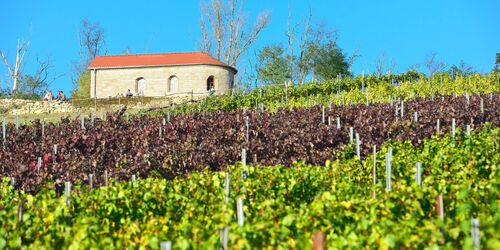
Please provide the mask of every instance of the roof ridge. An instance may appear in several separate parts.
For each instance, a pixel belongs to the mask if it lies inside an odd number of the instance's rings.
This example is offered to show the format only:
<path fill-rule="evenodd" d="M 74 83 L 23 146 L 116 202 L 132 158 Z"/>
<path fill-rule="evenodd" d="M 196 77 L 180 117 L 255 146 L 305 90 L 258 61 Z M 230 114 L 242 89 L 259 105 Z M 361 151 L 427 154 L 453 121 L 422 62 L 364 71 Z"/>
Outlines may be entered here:
<path fill-rule="evenodd" d="M 193 51 L 189 52 L 168 52 L 150 53 L 132 54 L 123 54 L 105 55 L 96 55 L 99 57 L 108 57 L 125 56 L 132 56 L 151 55 L 165 55 L 184 54 L 204 54 L 209 56 L 212 57 L 211 55 L 205 52 L 201 51 Z M 214 59 L 216 59 L 215 57 Z"/>

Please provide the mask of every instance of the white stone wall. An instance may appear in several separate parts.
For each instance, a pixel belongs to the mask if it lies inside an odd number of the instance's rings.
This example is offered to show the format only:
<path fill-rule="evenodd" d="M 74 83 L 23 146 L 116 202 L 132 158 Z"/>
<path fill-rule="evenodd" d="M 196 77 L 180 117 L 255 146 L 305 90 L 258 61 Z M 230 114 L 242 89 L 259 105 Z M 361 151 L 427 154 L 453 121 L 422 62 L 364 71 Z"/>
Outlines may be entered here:
<path fill-rule="evenodd" d="M 12 115 L 33 114 L 39 114 L 62 113 L 67 113 L 74 112 L 75 110 L 72 105 L 68 102 L 52 101 L 51 102 L 45 101 L 39 101 L 16 99 L 5 99 L 0 102 L 0 107 L 9 111 L 8 113 Z"/>
<path fill-rule="evenodd" d="M 217 93 L 224 93 L 229 92 L 234 81 L 234 72 L 229 68 L 221 66 L 209 65 L 184 65 L 182 66 L 167 66 L 147 67 L 127 68 L 103 69 L 91 70 L 91 97 L 94 98 L 94 81 L 97 81 L 97 98 L 103 98 L 114 97 L 118 94 L 125 94 L 129 88 L 134 95 L 136 95 L 136 79 L 143 77 L 146 81 L 144 96 L 161 97 L 167 95 L 193 91 L 196 92 L 207 92 L 207 78 L 214 75 L 214 80 L 215 88 Z M 167 87 L 171 76 L 176 76 L 178 79 L 178 89 L 177 93 L 167 92 Z"/>

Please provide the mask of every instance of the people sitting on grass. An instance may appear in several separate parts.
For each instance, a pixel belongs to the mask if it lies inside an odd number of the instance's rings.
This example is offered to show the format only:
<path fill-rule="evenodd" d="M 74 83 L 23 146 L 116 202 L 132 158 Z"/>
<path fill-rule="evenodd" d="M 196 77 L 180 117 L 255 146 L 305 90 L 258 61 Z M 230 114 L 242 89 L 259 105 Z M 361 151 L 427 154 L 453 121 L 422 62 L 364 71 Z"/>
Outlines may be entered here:
<path fill-rule="evenodd" d="M 130 90 L 129 88 L 126 93 L 127 98 L 128 97 L 132 97 L 133 95 L 131 91 Z"/>
<path fill-rule="evenodd" d="M 58 100 L 61 101 L 66 101 L 66 97 L 62 90 L 59 90 L 58 93 Z"/>
<path fill-rule="evenodd" d="M 49 89 L 45 95 L 43 99 L 45 101 L 49 101 L 49 102 L 53 100 L 53 95 L 51 91 Z"/>

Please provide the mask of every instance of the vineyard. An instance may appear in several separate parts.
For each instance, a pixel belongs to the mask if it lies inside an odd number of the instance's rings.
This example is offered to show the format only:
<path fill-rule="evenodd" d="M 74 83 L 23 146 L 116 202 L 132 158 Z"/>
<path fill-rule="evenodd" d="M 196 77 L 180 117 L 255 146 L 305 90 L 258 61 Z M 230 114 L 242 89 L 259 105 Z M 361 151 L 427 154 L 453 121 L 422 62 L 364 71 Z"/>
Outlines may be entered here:
<path fill-rule="evenodd" d="M 88 173 L 103 177 L 105 170 L 111 176 L 119 180 L 128 180 L 133 175 L 146 177 L 153 173 L 168 179 L 185 175 L 194 170 L 201 171 L 206 168 L 219 171 L 239 160 L 243 147 L 247 150 L 246 161 L 267 166 L 281 164 L 288 166 L 299 159 L 309 164 L 322 164 L 329 159 L 337 159 L 336 152 L 352 144 L 357 135 L 360 142 L 359 149 L 360 158 L 369 154 L 373 145 L 379 146 L 387 140 L 409 141 L 418 146 L 423 140 L 437 133 L 450 133 L 453 121 L 455 128 L 465 131 L 467 126 L 478 129 L 487 121 L 498 127 L 500 123 L 500 100 L 497 94 L 479 96 L 463 97 L 445 97 L 421 99 L 390 104 L 319 107 L 292 109 L 281 109 L 274 113 L 255 111 L 179 115 L 171 118 L 155 118 L 147 117 L 129 120 L 120 113 L 103 120 L 85 121 L 63 121 L 58 126 L 35 123 L 31 126 L 22 126 L 17 129 L 12 125 L 7 127 L 5 148 L 0 151 L 1 172 L 7 176 L 19 177 L 16 186 L 28 192 L 34 192 L 48 181 L 54 182 L 62 187 L 64 181 L 79 181 L 88 182 Z M 102 184 L 102 178 L 96 184 Z"/>
<path fill-rule="evenodd" d="M 143 248 L 159 249 L 167 241 L 176 249 L 236 249 L 263 248 L 310 249 L 320 235 L 329 249 L 356 248 L 408 249 L 439 248 L 451 249 L 480 247 L 491 249 L 500 249 L 500 208 L 498 164 L 500 160 L 500 87 L 496 74 L 455 79 L 401 78 L 398 86 L 387 86 L 387 79 L 369 78 L 310 84 L 288 90 L 274 87 L 253 91 L 249 94 L 208 98 L 200 103 L 178 105 L 143 116 L 130 116 L 125 109 L 102 118 L 82 116 L 76 120 L 64 119 L 57 125 L 38 120 L 28 125 L 3 123 L 0 156 L 0 248 L 70 248 L 74 249 Z"/>
<path fill-rule="evenodd" d="M 498 163 L 500 159 L 498 139 L 500 135 L 500 129 L 485 127 L 479 132 L 463 133 L 425 140 L 422 146 L 416 147 L 407 142 L 386 143 L 376 155 L 375 184 L 372 176 L 373 160 L 369 157 L 361 162 L 354 158 L 326 162 L 321 167 L 297 162 L 288 167 L 279 165 L 271 168 L 247 167 L 247 179 L 241 178 L 243 169 L 239 163 L 226 168 L 229 178 L 222 172 L 192 172 L 187 178 L 170 180 L 150 178 L 126 182 L 110 182 L 108 186 L 91 190 L 87 184 L 78 184 L 70 188 L 70 196 L 60 196 L 51 185 L 35 195 L 17 194 L 9 181 L 5 178 L 0 187 L 0 221 L 2 221 L 0 247 L 18 248 L 21 244 L 36 248 L 116 248 L 135 247 L 158 248 L 161 241 L 170 239 L 175 249 L 201 248 L 206 249 L 221 248 L 221 230 L 226 228 L 228 245 L 235 249 L 250 248 L 281 248 L 306 249 L 311 247 L 311 235 L 317 231 L 325 232 L 328 248 L 388 248 L 417 249 L 438 247 L 447 249 L 472 248 L 475 239 L 471 236 L 473 218 L 480 220 L 480 245 L 492 249 L 498 249 L 500 243 L 499 230 L 500 220 Z M 392 150 L 392 191 L 387 190 L 385 154 Z M 236 211 L 236 201 L 243 197 L 243 224 L 238 224 L 240 219 Z M 421 183 L 416 181 L 416 162 L 422 162 Z M 442 197 L 443 213 L 435 212 L 437 197 Z"/>
<path fill-rule="evenodd" d="M 308 107 L 321 104 L 326 105 L 334 104 L 339 105 L 381 103 L 392 102 L 399 98 L 405 100 L 421 97 L 427 97 L 449 95 L 461 95 L 496 92 L 500 92 L 500 73 L 493 73 L 482 75 L 478 74 L 465 76 L 451 77 L 448 73 L 437 74 L 432 77 L 426 77 L 422 74 L 417 74 L 413 71 L 405 74 L 381 76 L 372 75 L 360 76 L 353 78 L 340 78 L 336 80 L 309 83 L 298 86 L 278 86 L 274 85 L 257 88 L 245 93 L 240 91 L 228 96 L 207 99 L 195 105 L 187 104 L 178 105 L 170 112 L 177 113 L 202 112 L 223 110 L 230 111 L 241 109 L 259 108 L 274 111 L 279 108 L 290 107 Z"/>

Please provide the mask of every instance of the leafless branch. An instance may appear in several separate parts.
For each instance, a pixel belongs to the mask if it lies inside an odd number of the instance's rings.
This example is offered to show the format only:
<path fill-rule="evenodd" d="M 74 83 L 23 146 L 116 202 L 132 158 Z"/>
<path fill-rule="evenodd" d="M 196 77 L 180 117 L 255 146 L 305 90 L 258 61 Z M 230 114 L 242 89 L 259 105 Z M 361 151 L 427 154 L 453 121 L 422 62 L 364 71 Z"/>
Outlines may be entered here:
<path fill-rule="evenodd" d="M 1 50 L 0 53 L 5 65 L 8 70 L 13 82 L 12 87 L 12 92 L 15 92 L 17 90 L 19 78 L 20 77 L 24 59 L 30 45 L 30 41 L 23 42 L 20 40 L 18 40 L 17 48 L 16 53 L 16 58 L 15 63 L 12 67 L 7 59 L 7 57 Z"/>
<path fill-rule="evenodd" d="M 434 75 L 434 73 L 438 72 L 442 72 L 446 68 L 446 64 L 444 62 L 437 59 L 437 53 L 435 52 L 428 56 L 427 57 L 424 64 L 428 71 L 430 76 Z"/>
<path fill-rule="evenodd" d="M 257 18 L 255 24 L 248 30 L 246 23 L 247 20 L 243 11 L 244 1 L 234 0 L 208 0 L 208 2 L 202 1 L 200 6 L 201 16 L 200 24 L 202 36 L 201 41 L 201 47 L 203 51 L 213 54 L 217 59 L 222 60 L 234 67 L 240 57 L 257 38 L 259 34 L 267 25 L 270 19 L 270 14 L 266 12 L 261 13 Z"/>
<path fill-rule="evenodd" d="M 292 85 L 294 84 L 294 70 L 295 66 L 294 53 L 294 43 L 295 37 L 294 37 L 298 24 L 292 25 L 291 20 L 292 15 L 291 4 L 289 0 L 288 13 L 287 26 L 287 30 L 286 34 L 288 42 L 289 56 L 288 58 Z"/>
<path fill-rule="evenodd" d="M 80 49 L 82 62 L 87 66 L 95 57 L 101 53 L 106 50 L 105 32 L 104 31 L 97 22 L 93 23 L 87 19 L 82 19 L 82 26 L 79 35 Z"/>
<path fill-rule="evenodd" d="M 306 48 L 306 47 L 310 33 L 310 25 L 312 17 L 312 10 L 310 7 L 309 12 L 308 18 L 304 18 L 304 22 L 305 24 L 303 33 L 301 39 L 299 49 L 299 55 L 298 60 L 299 64 L 298 71 L 299 76 L 298 77 L 299 84 L 302 84 L 305 76 L 307 73 L 307 66 L 306 68 L 303 62 L 305 54 Z"/>
<path fill-rule="evenodd" d="M 375 71 L 376 75 L 380 76 L 384 74 L 386 69 L 385 62 L 385 56 L 383 52 L 382 54 L 380 54 L 378 58 L 375 66 Z"/>

